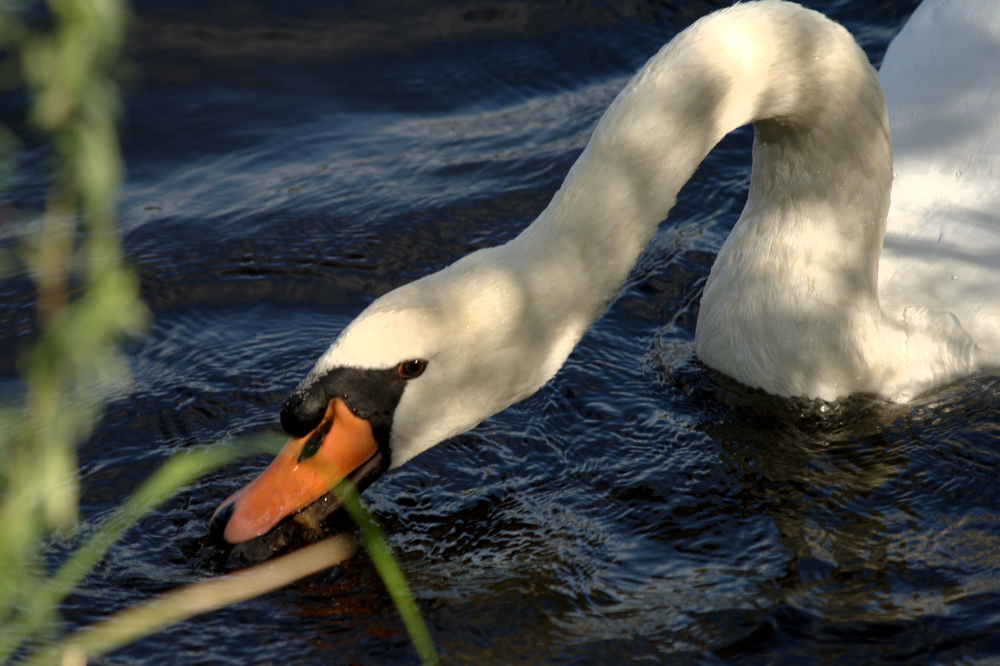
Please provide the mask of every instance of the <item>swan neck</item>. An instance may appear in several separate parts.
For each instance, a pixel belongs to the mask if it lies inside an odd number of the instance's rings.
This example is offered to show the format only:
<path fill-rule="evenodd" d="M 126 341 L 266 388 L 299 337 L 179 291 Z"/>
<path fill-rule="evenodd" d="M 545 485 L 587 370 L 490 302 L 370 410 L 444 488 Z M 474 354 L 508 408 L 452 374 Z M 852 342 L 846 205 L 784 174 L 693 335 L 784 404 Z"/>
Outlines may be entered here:
<path fill-rule="evenodd" d="M 577 292 L 591 294 L 604 305 L 618 291 L 641 252 L 674 203 L 679 190 L 723 135 L 753 121 L 758 133 L 750 199 L 760 201 L 777 192 L 788 202 L 803 195 L 820 197 L 830 190 L 831 175 L 859 170 L 867 177 L 850 181 L 851 190 L 837 189 L 839 200 L 880 198 L 887 207 L 888 187 L 881 192 L 887 172 L 868 179 L 879 160 L 891 154 L 884 103 L 874 70 L 847 31 L 819 14 L 785 2 L 746 3 L 703 18 L 664 47 L 626 85 L 596 127 L 593 136 L 547 209 L 519 240 L 524 244 L 546 244 L 552 251 L 535 253 L 576 273 Z M 867 266 L 877 267 L 880 230 L 873 227 L 867 250 L 873 255 Z M 859 124 L 869 130 L 851 144 L 831 154 L 824 148 L 843 144 Z"/>
<path fill-rule="evenodd" d="M 754 160 L 747 206 L 714 266 L 700 309 L 696 348 L 703 361 L 750 384 L 781 394 L 830 395 L 825 389 L 790 387 L 773 380 L 771 367 L 788 363 L 781 355 L 806 356 L 811 352 L 807 339 L 773 348 L 747 364 L 732 358 L 738 349 L 759 346 L 757 338 L 781 335 L 792 341 L 791 328 L 815 308 L 839 307 L 846 298 L 860 303 L 848 320 L 822 322 L 835 327 L 880 327 L 877 291 L 878 265 L 891 184 L 891 152 L 885 103 L 875 71 L 847 31 L 820 14 L 789 3 L 768 1 L 738 5 L 701 19 L 670 42 L 631 79 L 598 124 L 591 139 L 547 209 L 511 246 L 530 259 L 533 273 L 556 295 L 546 303 L 567 302 L 562 324 L 581 335 L 623 285 L 640 254 L 674 204 L 678 192 L 722 136 L 750 122 L 755 126 Z M 734 310 L 734 302 L 753 303 L 770 300 L 769 312 Z M 803 260 L 811 263 L 804 283 L 786 279 Z M 836 348 L 832 357 L 855 352 Z"/>

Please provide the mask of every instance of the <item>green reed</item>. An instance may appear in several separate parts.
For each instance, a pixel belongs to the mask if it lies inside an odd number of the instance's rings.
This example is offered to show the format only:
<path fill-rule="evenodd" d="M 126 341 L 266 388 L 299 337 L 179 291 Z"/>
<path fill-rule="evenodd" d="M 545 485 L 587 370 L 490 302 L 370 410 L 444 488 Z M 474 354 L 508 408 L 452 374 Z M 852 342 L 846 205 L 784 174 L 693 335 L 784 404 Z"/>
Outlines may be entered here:
<path fill-rule="evenodd" d="M 7 54 L 1 69 L 4 84 L 22 84 L 31 98 L 28 113 L 32 128 L 48 140 L 50 185 L 44 212 L 9 223 L 19 225 L 23 240 L 8 264 L 18 263 L 33 280 L 36 298 L 36 338 L 19 362 L 25 388 L 21 405 L 3 408 L 0 453 L 5 463 L 0 467 L 0 588 L 0 659 L 8 658 L 25 637 L 48 638 L 57 630 L 56 605 L 45 591 L 49 582 L 41 562 L 44 542 L 52 533 L 69 533 L 77 523 L 78 488 L 74 445 L 88 436 L 107 399 L 127 384 L 127 365 L 118 345 L 123 338 L 141 333 L 148 315 L 138 295 L 138 281 L 122 261 L 114 219 L 122 172 L 116 129 L 120 101 L 111 71 L 117 66 L 127 17 L 124 5 L 114 0 L 54 0 L 47 5 L 51 20 L 44 31 L 31 26 L 6 2 L 0 15 L 0 47 Z"/>

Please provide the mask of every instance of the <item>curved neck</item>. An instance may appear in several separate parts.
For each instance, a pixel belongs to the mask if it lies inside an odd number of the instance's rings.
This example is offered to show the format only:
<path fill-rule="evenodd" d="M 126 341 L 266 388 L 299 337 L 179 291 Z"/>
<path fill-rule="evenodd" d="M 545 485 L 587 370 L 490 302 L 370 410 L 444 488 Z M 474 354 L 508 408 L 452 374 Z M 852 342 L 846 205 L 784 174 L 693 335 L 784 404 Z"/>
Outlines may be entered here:
<path fill-rule="evenodd" d="M 672 40 L 631 79 L 600 121 L 591 140 L 546 210 L 508 249 L 530 258 L 531 270 L 543 274 L 548 289 L 564 290 L 564 298 L 575 305 L 566 312 L 581 335 L 618 291 L 641 252 L 674 203 L 676 194 L 715 144 L 729 131 L 751 122 L 755 124 L 754 162 L 749 201 L 728 245 L 736 236 L 751 241 L 736 252 L 722 253 L 712 273 L 728 272 L 739 298 L 751 284 L 742 278 L 776 268 L 775 257 L 800 253 L 805 244 L 815 268 L 845 278 L 852 293 L 867 300 L 877 313 L 877 273 L 891 180 L 891 150 L 884 101 L 875 71 L 847 31 L 821 15 L 794 4 L 769 1 L 741 4 L 703 18 Z M 705 361 L 754 385 L 759 383 L 703 357 Z M 716 305 L 706 292 L 701 318 Z M 766 315 L 794 319 L 799 313 L 784 310 Z M 788 294 L 788 302 L 795 302 L 802 294 Z"/>
<path fill-rule="evenodd" d="M 811 198 L 836 202 L 876 199 L 888 204 L 887 177 L 891 178 L 891 154 L 885 105 L 875 72 L 848 32 L 816 12 L 784 2 L 744 3 L 703 18 L 672 40 L 631 79 L 599 122 L 591 140 L 550 204 L 525 234 L 532 243 L 549 239 L 557 254 L 566 254 L 572 246 L 597 270 L 617 290 L 658 225 L 674 204 L 676 194 L 710 150 L 729 132 L 753 121 L 757 130 L 750 205 L 764 196 L 789 200 Z M 884 224 L 884 209 L 868 213 L 865 223 Z M 831 182 L 835 175 L 860 175 L 845 182 Z M 882 242 L 871 233 L 871 249 Z"/>

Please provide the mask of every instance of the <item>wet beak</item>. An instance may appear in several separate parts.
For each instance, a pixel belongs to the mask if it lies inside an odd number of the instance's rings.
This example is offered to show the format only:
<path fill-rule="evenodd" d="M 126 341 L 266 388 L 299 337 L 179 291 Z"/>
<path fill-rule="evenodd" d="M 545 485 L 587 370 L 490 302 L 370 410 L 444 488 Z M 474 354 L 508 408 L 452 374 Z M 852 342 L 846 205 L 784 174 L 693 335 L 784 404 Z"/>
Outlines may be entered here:
<path fill-rule="evenodd" d="M 340 398 L 334 398 L 329 403 L 325 416 L 317 428 L 304 437 L 290 439 L 269 466 L 253 481 L 227 499 L 216 511 L 212 519 L 212 531 L 231 544 L 241 543 L 266 533 L 286 517 L 309 506 L 354 472 L 378 455 L 379 451 L 370 422 L 354 415 Z"/>

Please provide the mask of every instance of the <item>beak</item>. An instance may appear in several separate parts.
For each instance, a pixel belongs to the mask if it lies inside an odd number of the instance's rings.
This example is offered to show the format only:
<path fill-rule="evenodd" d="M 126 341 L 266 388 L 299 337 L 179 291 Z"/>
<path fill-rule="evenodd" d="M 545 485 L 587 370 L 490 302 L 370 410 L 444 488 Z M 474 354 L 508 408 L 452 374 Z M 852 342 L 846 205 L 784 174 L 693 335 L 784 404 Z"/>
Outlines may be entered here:
<path fill-rule="evenodd" d="M 265 534 L 286 517 L 309 506 L 354 472 L 364 472 L 366 477 L 373 466 L 368 463 L 381 456 L 369 421 L 356 416 L 340 398 L 333 398 L 329 403 L 324 417 L 319 426 L 304 437 L 290 439 L 269 466 L 253 481 L 227 499 L 216 511 L 212 518 L 212 533 L 220 534 L 229 544 L 237 544 Z"/>

